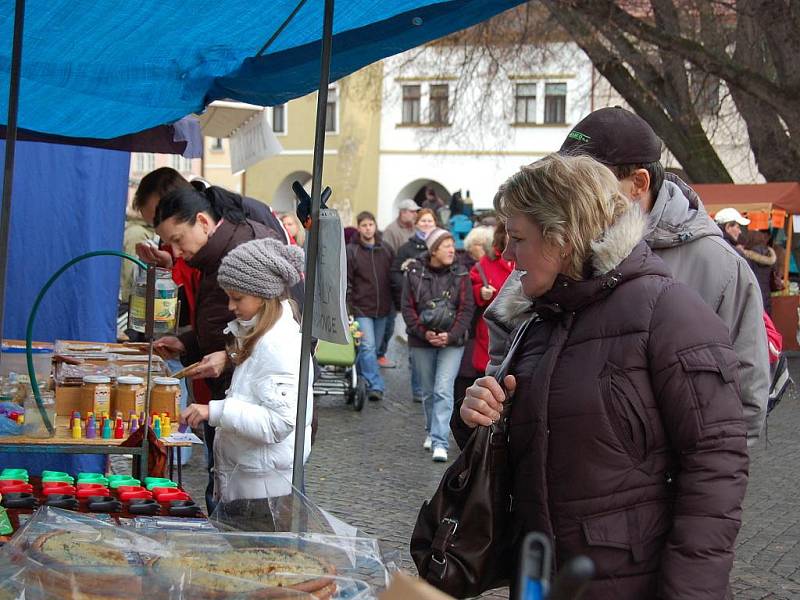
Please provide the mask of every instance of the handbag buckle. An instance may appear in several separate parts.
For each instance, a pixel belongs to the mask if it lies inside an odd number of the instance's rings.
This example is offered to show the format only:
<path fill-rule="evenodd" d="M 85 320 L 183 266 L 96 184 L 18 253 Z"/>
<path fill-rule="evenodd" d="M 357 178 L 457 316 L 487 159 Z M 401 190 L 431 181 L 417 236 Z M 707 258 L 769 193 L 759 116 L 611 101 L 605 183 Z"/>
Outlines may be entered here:
<path fill-rule="evenodd" d="M 446 517 L 440 521 L 444 524 L 448 524 L 452 526 L 452 531 L 449 532 L 448 537 L 455 535 L 459 524 L 458 520 Z"/>

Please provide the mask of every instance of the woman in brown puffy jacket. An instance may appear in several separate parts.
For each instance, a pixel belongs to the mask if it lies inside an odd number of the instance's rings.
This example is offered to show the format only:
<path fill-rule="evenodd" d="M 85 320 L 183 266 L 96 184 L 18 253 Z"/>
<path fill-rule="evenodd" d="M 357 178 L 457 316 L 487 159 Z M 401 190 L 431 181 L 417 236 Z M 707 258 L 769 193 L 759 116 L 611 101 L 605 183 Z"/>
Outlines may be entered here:
<path fill-rule="evenodd" d="M 597 573 L 586 596 L 595 599 L 720 599 L 726 597 L 747 479 L 748 458 L 737 376 L 738 362 L 724 324 L 693 290 L 672 279 L 663 262 L 641 241 L 646 218 L 618 192 L 618 184 L 611 172 L 589 157 L 562 157 L 553 155 L 522 169 L 504 184 L 494 206 L 506 220 L 509 239 L 504 256 L 523 272 L 518 293 L 500 308 L 508 325 L 516 330 L 512 347 L 501 369 L 504 386 L 512 398 L 509 441 L 513 478 L 512 524 L 517 542 L 529 531 L 541 531 L 553 540 L 556 567 L 577 554 L 593 559 Z M 507 396 L 496 380 L 486 377 L 470 387 L 453 430 L 461 444 L 474 426 L 485 426 L 498 417 Z"/>

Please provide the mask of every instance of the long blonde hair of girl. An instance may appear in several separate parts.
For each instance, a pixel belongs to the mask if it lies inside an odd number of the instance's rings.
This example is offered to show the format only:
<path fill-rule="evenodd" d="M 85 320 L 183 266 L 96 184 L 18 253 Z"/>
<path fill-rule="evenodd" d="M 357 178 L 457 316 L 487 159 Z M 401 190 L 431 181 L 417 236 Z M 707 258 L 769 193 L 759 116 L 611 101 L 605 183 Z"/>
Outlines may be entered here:
<path fill-rule="evenodd" d="M 251 356 L 258 340 L 272 328 L 281 317 L 283 310 L 281 303 L 284 300 L 288 300 L 293 312 L 294 317 L 299 323 L 299 311 L 296 303 L 285 294 L 279 297 L 264 299 L 258 313 L 258 320 L 252 331 L 244 337 L 236 340 L 228 344 L 228 352 L 236 366 L 240 365 Z"/>

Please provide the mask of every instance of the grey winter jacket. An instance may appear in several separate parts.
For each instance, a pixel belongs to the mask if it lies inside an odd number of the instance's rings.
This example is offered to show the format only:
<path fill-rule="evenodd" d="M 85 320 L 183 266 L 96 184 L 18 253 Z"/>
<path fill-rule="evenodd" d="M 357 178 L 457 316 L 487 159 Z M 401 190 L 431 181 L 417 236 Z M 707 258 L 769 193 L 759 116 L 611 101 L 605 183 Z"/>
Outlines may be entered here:
<path fill-rule="evenodd" d="M 753 445 L 759 436 L 765 420 L 769 386 L 769 365 L 766 332 L 763 320 L 764 309 L 758 282 L 746 261 L 722 237 L 719 227 L 711 220 L 697 194 L 685 182 L 668 173 L 649 215 L 644 240 L 666 264 L 675 279 L 693 288 L 727 325 L 740 365 L 740 380 L 744 419 L 748 429 L 748 444 Z M 490 333 L 488 375 L 494 374 L 506 354 L 510 332 L 498 317 L 496 307 L 510 300 L 518 303 L 519 273 L 514 271 L 484 314 Z"/>

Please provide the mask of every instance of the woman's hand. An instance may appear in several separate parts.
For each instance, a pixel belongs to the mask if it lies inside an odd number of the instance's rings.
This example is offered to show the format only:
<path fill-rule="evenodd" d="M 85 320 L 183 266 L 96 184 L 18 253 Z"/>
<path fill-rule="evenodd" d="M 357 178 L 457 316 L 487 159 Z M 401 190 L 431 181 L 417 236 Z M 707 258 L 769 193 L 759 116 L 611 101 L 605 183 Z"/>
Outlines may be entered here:
<path fill-rule="evenodd" d="M 174 336 L 164 336 L 153 343 L 153 348 L 156 353 L 163 358 L 168 359 L 177 358 L 178 356 L 186 351 L 184 344 L 182 343 L 180 339 Z"/>
<path fill-rule="evenodd" d="M 492 377 L 487 376 L 478 379 L 466 391 L 466 395 L 460 409 L 460 415 L 464 423 L 472 428 L 479 425 L 488 426 L 499 419 L 507 396 L 498 382 Z M 505 387 L 509 394 L 513 393 L 516 387 L 516 381 L 514 376 L 508 375 L 504 379 Z"/>
<path fill-rule="evenodd" d="M 138 257 L 149 264 L 153 264 L 159 267 L 170 269 L 173 265 L 172 256 L 167 252 L 159 249 L 156 244 L 147 241 L 137 243 L 135 249 Z"/>
<path fill-rule="evenodd" d="M 480 295 L 482 300 L 487 301 L 491 299 L 496 291 L 496 288 L 490 285 L 486 286 L 482 286 L 480 290 Z"/>
<path fill-rule="evenodd" d="M 207 355 L 186 375 L 195 378 L 217 378 L 222 374 L 226 367 L 228 359 L 226 351 L 218 351 Z"/>
<path fill-rule="evenodd" d="M 426 330 L 425 335 L 426 341 L 431 345 L 435 347 L 444 347 L 447 342 L 447 334 L 438 334 L 435 332 L 430 330 Z M 442 342 L 442 335 L 444 335 L 444 342 Z"/>
<path fill-rule="evenodd" d="M 190 404 L 181 414 L 180 420 L 181 424 L 189 424 L 190 427 L 195 428 L 199 427 L 202 422 L 208 420 L 209 416 L 209 405 L 194 404 Z"/>

